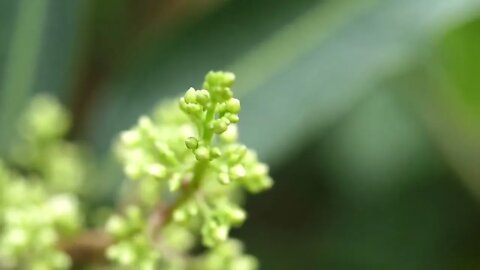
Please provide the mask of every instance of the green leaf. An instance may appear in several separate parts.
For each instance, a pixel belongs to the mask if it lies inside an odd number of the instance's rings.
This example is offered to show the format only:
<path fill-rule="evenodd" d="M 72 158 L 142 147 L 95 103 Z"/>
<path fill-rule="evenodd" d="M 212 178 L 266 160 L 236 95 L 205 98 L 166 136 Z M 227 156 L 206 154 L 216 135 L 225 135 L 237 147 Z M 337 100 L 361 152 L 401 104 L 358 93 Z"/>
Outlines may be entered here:
<path fill-rule="evenodd" d="M 237 87 L 242 102 L 241 124 L 242 140 L 257 150 L 271 162 L 279 162 L 289 153 L 296 150 L 305 138 L 309 138 L 341 116 L 379 81 L 402 70 L 416 60 L 418 56 L 427 51 L 432 40 L 446 29 L 469 17 L 480 9 L 480 2 L 473 0 L 413 0 L 399 1 L 374 1 L 322 2 L 316 5 L 304 5 L 309 8 L 293 20 L 284 18 L 269 28 L 260 19 L 251 16 L 257 27 L 238 19 L 248 15 L 248 9 L 238 10 L 234 18 L 217 16 L 230 11 L 228 5 L 208 21 L 189 31 L 170 46 L 170 50 L 150 51 L 144 54 L 144 66 L 123 74 L 123 78 L 111 83 L 107 88 L 116 95 L 102 101 L 108 106 L 96 112 L 107 115 L 105 119 L 97 119 L 93 122 L 90 136 L 99 145 L 105 145 L 117 130 L 130 124 L 140 114 L 153 105 L 153 101 L 187 88 L 201 81 L 200 75 L 206 69 L 218 69 L 230 66 L 232 71 L 236 72 L 239 83 Z M 246 41 L 243 31 L 246 27 L 256 37 Z M 264 12 L 275 12 L 271 6 L 258 6 Z M 231 40 L 244 43 L 235 47 Z M 263 21 L 271 20 L 270 16 L 262 16 Z M 260 39 L 256 36 L 260 33 L 264 36 Z M 236 19 L 234 29 L 232 20 Z"/>

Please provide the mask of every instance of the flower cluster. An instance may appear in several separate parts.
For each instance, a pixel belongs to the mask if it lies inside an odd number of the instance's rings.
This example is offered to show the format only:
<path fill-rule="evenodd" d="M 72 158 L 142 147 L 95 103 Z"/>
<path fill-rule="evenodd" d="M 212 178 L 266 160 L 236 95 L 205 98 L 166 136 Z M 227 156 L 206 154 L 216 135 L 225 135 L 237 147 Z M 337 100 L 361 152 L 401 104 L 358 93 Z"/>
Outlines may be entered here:
<path fill-rule="evenodd" d="M 83 171 L 81 157 L 74 147 L 62 139 L 68 129 L 69 121 L 68 116 L 61 106 L 52 99 L 45 96 L 41 96 L 34 100 L 22 119 L 17 143 L 13 147 L 11 157 L 0 165 L 0 269 L 69 269 L 71 264 L 69 256 L 58 248 L 60 240 L 69 239 L 81 229 L 82 221 L 78 200 L 74 192 L 78 189 Z"/>
<path fill-rule="evenodd" d="M 229 239 L 229 232 L 231 228 L 242 224 L 246 217 L 246 212 L 239 206 L 244 190 L 254 193 L 270 188 L 273 182 L 268 173 L 268 167 L 257 159 L 256 153 L 238 142 L 237 125 L 241 108 L 240 101 L 233 96 L 232 87 L 236 77 L 230 72 L 208 72 L 202 89 L 189 88 L 178 103 L 162 103 L 151 117 L 142 116 L 135 127 L 122 133 L 117 144 L 117 153 L 123 164 L 125 174 L 131 179 L 136 181 L 136 196 L 129 201 L 136 207 L 129 206 L 123 216 L 112 216 L 107 229 L 117 242 L 107 250 L 109 257 L 122 266 L 132 268 L 139 265 L 144 265 L 143 269 L 235 269 L 255 269 L 257 264 L 253 257 L 241 254 L 238 242 Z M 200 238 L 203 245 L 211 249 L 199 258 L 193 259 L 189 251 L 195 246 L 196 235 Z M 212 264 L 225 261 L 228 268 L 212 268 Z M 165 235 L 166 230 L 171 232 L 169 236 Z M 132 210 L 137 217 L 133 219 Z M 149 252 L 143 251 L 149 248 Z"/>

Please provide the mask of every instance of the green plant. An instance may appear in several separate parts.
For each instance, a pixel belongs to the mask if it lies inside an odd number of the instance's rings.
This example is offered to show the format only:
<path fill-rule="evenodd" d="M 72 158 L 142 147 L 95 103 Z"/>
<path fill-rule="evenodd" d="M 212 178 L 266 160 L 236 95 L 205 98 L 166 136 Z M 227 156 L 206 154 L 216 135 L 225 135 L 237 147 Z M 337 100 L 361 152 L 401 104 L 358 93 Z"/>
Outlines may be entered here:
<path fill-rule="evenodd" d="M 254 152 L 238 142 L 237 124 L 239 120 L 240 101 L 233 97 L 232 86 L 236 77 L 230 72 L 208 72 L 201 91 L 190 88 L 178 102 L 164 102 L 149 116 L 142 116 L 133 128 L 121 133 L 116 143 L 115 152 L 123 165 L 126 176 L 133 181 L 125 181 L 118 213 L 112 213 L 106 222 L 105 229 L 109 236 L 99 250 L 105 254 L 115 269 L 137 269 L 248 270 L 258 268 L 255 257 L 243 254 L 242 242 L 229 238 L 229 229 L 243 224 L 247 214 L 240 206 L 244 200 L 244 189 L 252 193 L 263 191 L 272 185 L 267 166 L 259 162 Z M 90 166 L 86 154 L 80 147 L 63 139 L 70 126 L 69 114 L 51 98 L 40 96 L 32 102 L 21 123 L 19 141 L 12 146 L 11 154 L 0 167 L 0 265 L 2 269 L 69 269 L 75 262 L 75 244 L 85 246 L 84 236 L 92 229 L 83 222 L 92 218 L 83 216 L 79 202 L 84 195 L 82 187 L 86 180 Z M 81 262 L 94 267 L 93 262 Z"/>

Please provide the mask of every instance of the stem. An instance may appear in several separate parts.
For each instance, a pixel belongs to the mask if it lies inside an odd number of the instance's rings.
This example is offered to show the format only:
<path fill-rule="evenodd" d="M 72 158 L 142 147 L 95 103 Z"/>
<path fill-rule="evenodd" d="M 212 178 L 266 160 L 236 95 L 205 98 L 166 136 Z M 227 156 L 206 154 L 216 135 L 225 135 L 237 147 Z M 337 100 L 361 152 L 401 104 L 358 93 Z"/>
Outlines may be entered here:
<path fill-rule="evenodd" d="M 211 107 L 208 110 L 205 119 L 203 127 L 203 134 L 202 138 L 208 146 L 209 145 L 210 145 L 214 135 L 213 131 L 209 126 L 214 118 L 215 117 L 216 103 L 213 103 Z"/>

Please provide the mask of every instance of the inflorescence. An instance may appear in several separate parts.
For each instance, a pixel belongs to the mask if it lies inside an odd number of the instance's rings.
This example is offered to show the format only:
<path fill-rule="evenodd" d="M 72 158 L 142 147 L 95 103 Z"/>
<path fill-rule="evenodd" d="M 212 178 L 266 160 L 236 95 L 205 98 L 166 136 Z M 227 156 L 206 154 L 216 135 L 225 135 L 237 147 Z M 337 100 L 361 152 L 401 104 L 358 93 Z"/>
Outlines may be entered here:
<path fill-rule="evenodd" d="M 253 193 L 260 192 L 272 186 L 272 181 L 268 174 L 268 166 L 258 161 L 256 153 L 238 142 L 237 125 L 241 108 L 240 101 L 234 97 L 231 87 L 235 80 L 234 74 L 227 72 L 208 72 L 202 90 L 188 89 L 177 105 L 173 103 L 162 103 L 151 117 L 142 116 L 135 127 L 121 134 L 117 147 L 117 153 L 123 164 L 125 173 L 131 180 L 137 180 L 137 194 L 127 207 L 123 215 L 113 215 L 107 225 L 107 231 L 111 233 L 115 239 L 115 244 L 108 249 L 108 257 L 123 267 L 141 267 L 136 269 L 236 269 L 256 269 L 258 263 L 251 255 L 242 255 L 242 246 L 240 242 L 229 238 L 231 228 L 243 224 L 247 214 L 239 205 L 243 198 L 242 189 Z M 188 253 L 196 244 L 197 238 L 209 251 L 199 256 L 194 256 Z"/>
<path fill-rule="evenodd" d="M 266 165 L 258 161 L 256 153 L 238 142 L 238 124 L 241 105 L 232 92 L 235 76 L 228 72 L 208 72 L 201 90 L 190 89 L 176 102 L 165 102 L 159 105 L 150 116 L 142 116 L 132 129 L 122 132 L 116 142 L 115 152 L 122 164 L 125 174 L 131 181 L 125 181 L 118 212 L 107 208 L 107 216 L 103 218 L 105 230 L 98 231 L 107 239 L 105 247 L 95 247 L 109 259 L 110 269 L 171 270 L 253 270 L 258 268 L 258 262 L 253 256 L 245 254 L 242 242 L 229 237 L 231 229 L 240 226 L 248 215 L 241 205 L 244 200 L 244 191 L 255 193 L 268 189 L 273 185 Z M 89 262 L 77 264 L 70 248 L 80 238 L 80 246 L 84 248 L 83 236 L 99 230 L 94 225 L 102 222 L 81 212 L 91 206 L 85 205 L 87 179 L 91 178 L 92 163 L 83 148 L 64 139 L 70 127 L 70 115 L 59 103 L 47 96 L 38 96 L 29 106 L 19 125 L 19 135 L 11 146 L 9 155 L 0 160 L 0 269 L 30 269 L 34 270 L 63 269 L 87 266 L 91 269 L 105 269 Z"/>

